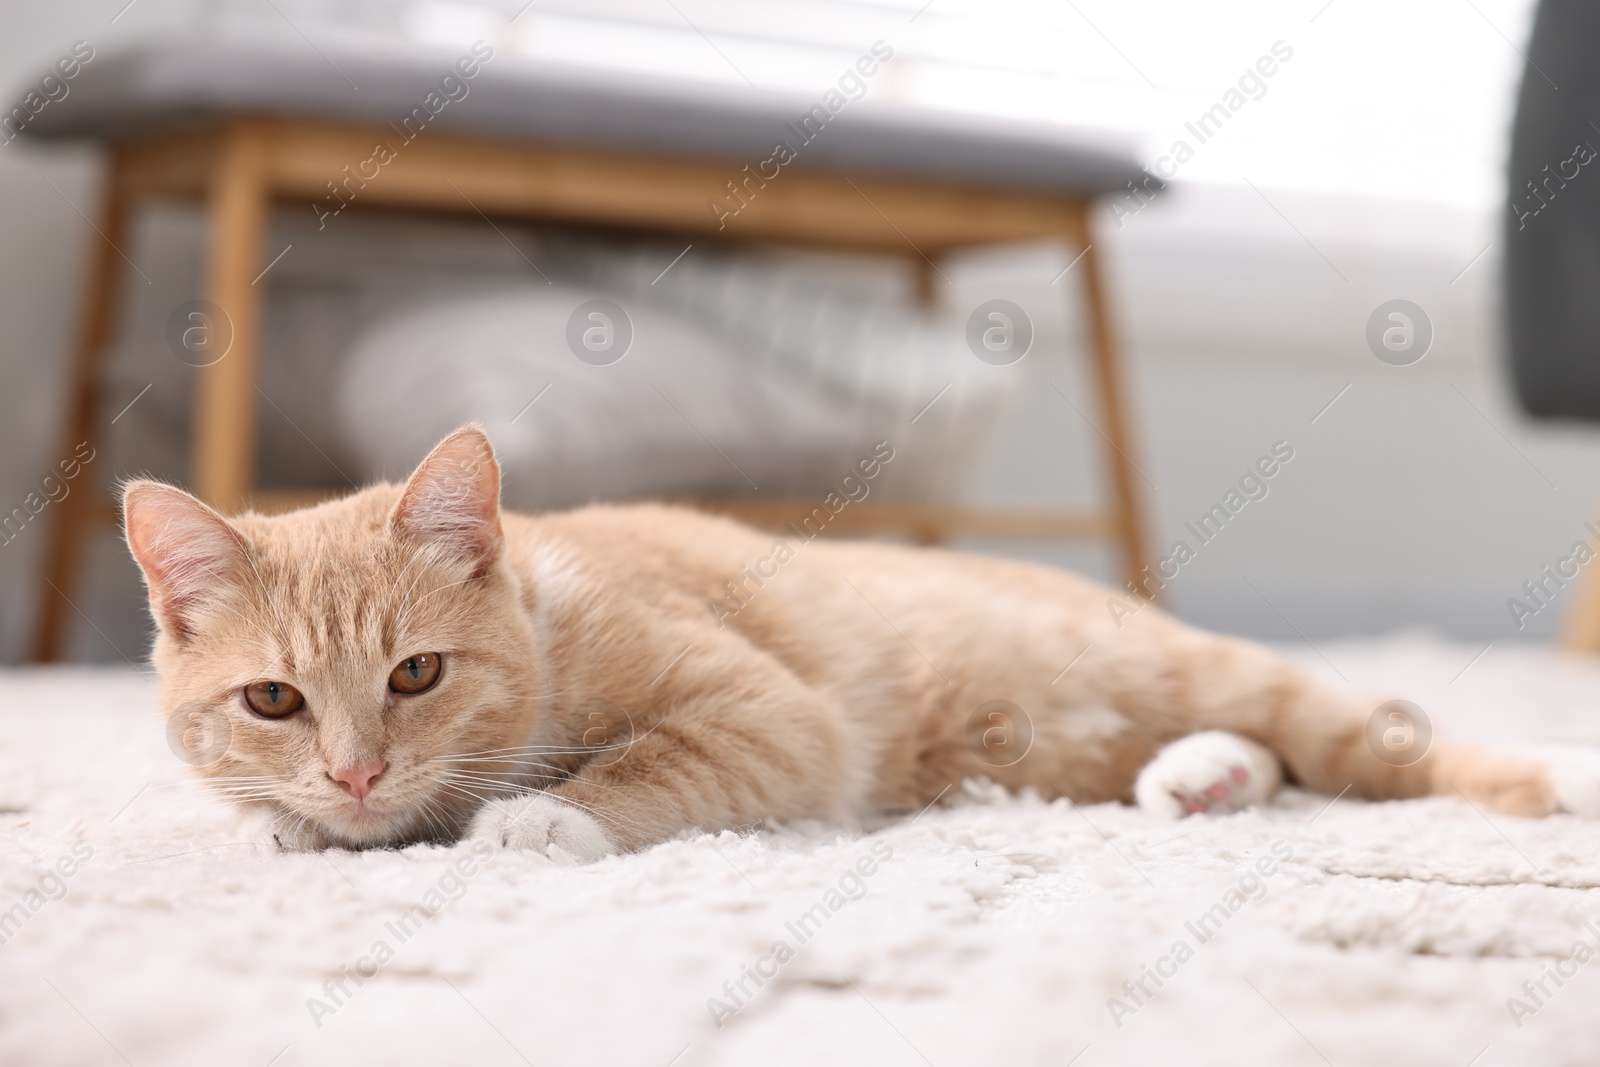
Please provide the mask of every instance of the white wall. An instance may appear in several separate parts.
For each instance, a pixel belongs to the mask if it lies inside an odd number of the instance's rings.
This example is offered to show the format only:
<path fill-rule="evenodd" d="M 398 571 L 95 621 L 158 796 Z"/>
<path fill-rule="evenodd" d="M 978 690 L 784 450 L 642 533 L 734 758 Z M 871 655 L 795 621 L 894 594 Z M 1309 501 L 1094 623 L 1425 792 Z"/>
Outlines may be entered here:
<path fill-rule="evenodd" d="M 1164 554 L 1180 538 L 1198 550 L 1167 591 L 1183 616 L 1223 630 L 1280 638 L 1375 632 L 1416 625 L 1482 641 L 1543 640 L 1551 634 L 1565 603 L 1542 610 L 1519 631 L 1505 602 L 1582 537 L 1600 502 L 1600 436 L 1589 427 L 1533 423 L 1515 409 L 1499 356 L 1495 249 L 1461 272 L 1494 238 L 1484 213 L 1379 203 L 1363 205 L 1361 226 L 1310 195 L 1273 194 L 1277 204 L 1350 280 L 1345 282 L 1249 189 L 1190 186 L 1117 230 L 1103 227 L 1117 265 L 1118 290 L 1133 337 L 1144 470 L 1154 484 L 1152 539 Z M 1041 360 L 1025 408 L 985 461 L 982 491 L 1000 497 L 1090 500 L 1098 481 L 1083 452 L 1097 440 L 1046 382 L 1079 381 L 1076 367 Z M 1411 298 L 1429 313 L 1438 331 L 1428 356 L 1412 366 L 1390 366 L 1375 358 L 1364 340 L 1366 320 L 1377 305 L 1395 297 Z M 1279 439 L 1294 446 L 1295 457 L 1216 539 L 1202 548 L 1183 526 L 1217 501 Z M 1021 263 L 1008 274 L 1011 294 L 1026 307 L 1048 306 L 1047 280 L 1062 263 L 1043 255 L 1030 271 Z M 1106 560 L 1077 553 L 1057 556 L 1108 573 Z M 1092 412 L 1080 385 L 1072 398 Z"/>

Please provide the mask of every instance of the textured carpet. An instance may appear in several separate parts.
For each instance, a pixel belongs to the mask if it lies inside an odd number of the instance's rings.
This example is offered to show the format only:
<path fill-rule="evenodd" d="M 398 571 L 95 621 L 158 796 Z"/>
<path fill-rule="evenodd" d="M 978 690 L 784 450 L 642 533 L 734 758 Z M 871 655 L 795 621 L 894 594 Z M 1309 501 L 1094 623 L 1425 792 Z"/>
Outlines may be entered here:
<path fill-rule="evenodd" d="M 575 870 L 523 855 L 421 846 L 397 852 L 277 855 L 263 830 L 189 785 L 154 719 L 154 683 L 127 669 L 6 672 L 0 722 L 0 1064 L 246 1065 L 393 1063 L 706 1065 L 711 1064 L 1379 1064 L 1591 1064 L 1600 1060 L 1600 961 L 1600 822 L 1489 817 L 1454 799 L 1368 804 L 1288 792 L 1261 811 L 1164 825 L 1116 804 L 1077 809 L 972 785 L 921 816 L 866 832 L 808 824 L 693 838 Z M 1600 667 L 1563 661 L 1541 650 L 1465 647 L 1408 637 L 1290 652 L 1326 676 L 1420 703 L 1454 737 L 1521 743 L 1600 740 Z"/>

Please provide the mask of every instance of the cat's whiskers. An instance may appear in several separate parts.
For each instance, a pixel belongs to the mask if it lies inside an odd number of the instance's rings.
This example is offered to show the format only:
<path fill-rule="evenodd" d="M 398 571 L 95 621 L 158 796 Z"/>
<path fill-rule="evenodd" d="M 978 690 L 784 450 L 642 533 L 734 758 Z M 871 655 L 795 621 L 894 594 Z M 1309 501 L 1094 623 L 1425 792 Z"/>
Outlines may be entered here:
<path fill-rule="evenodd" d="M 494 788 L 520 789 L 525 788 L 544 789 L 559 783 L 571 780 L 569 776 L 556 774 L 544 774 L 530 771 L 520 773 L 511 778 L 500 778 L 480 775 L 457 773 L 445 776 L 441 779 L 457 783 L 465 783 Z"/>
<path fill-rule="evenodd" d="M 472 758 L 502 754 L 519 754 L 524 753 L 554 755 L 581 755 L 623 750 L 639 743 L 654 732 L 655 726 L 640 735 L 621 742 L 604 745 L 579 745 L 573 746 L 539 745 L 515 746 L 506 748 L 481 750 L 476 752 L 456 753 L 449 757 L 433 757 L 437 759 L 458 758 Z"/>
<path fill-rule="evenodd" d="M 618 813 L 599 809 L 563 795 L 552 793 L 545 793 L 545 795 L 556 801 L 586 813 L 599 822 L 641 833 L 646 829 L 636 820 L 622 816 Z"/>
<path fill-rule="evenodd" d="M 465 738 L 484 732 L 486 723 L 492 724 L 496 719 L 520 717 L 520 710 L 532 697 L 525 693 L 518 691 L 509 699 L 498 704 L 484 704 L 473 708 L 471 715 L 462 715 L 451 732 L 438 740 L 434 746 L 437 751 L 457 756 L 470 756 L 480 754 L 518 751 L 539 746 L 515 746 L 507 748 L 485 749 L 474 749 L 452 753 L 451 748 Z M 555 691 L 558 696 L 566 696 L 566 690 Z"/>
<path fill-rule="evenodd" d="M 527 746 L 522 748 L 490 750 L 474 753 L 460 753 L 447 756 L 435 757 L 441 759 L 474 759 L 515 758 L 525 755 L 582 755 L 615 751 L 628 747 L 631 741 L 612 745 L 560 747 L 554 746 Z"/>
<path fill-rule="evenodd" d="M 235 803 L 247 803 L 255 801 L 271 801 L 277 799 L 276 795 L 264 795 L 260 796 L 242 795 L 238 796 L 225 794 L 218 797 L 204 797 L 197 795 L 183 795 L 179 794 L 158 799 L 149 805 L 151 812 L 165 812 L 198 801 L 208 801 L 220 799 Z"/>
<path fill-rule="evenodd" d="M 496 766 L 478 767 L 468 764 L 433 769 L 440 777 L 465 779 L 474 778 L 484 781 L 514 781 L 526 779 L 531 780 L 562 781 L 570 779 L 573 775 L 569 769 L 551 765 L 527 762 L 523 763 L 507 763 Z"/>
<path fill-rule="evenodd" d="M 275 823 L 275 834 L 279 829 L 288 834 L 297 835 L 311 820 L 310 813 L 287 808 Z M 290 819 L 294 820 L 291 826 Z"/>
<path fill-rule="evenodd" d="M 615 828 L 631 829 L 637 831 L 643 828 L 634 820 L 625 818 L 615 813 L 602 810 L 564 796 L 550 792 L 544 788 L 528 786 L 522 787 L 511 786 L 511 796 L 541 795 L 584 812 L 603 824 L 608 824 Z M 455 794 L 468 797 L 481 804 L 487 804 L 496 799 L 505 799 L 504 795 L 498 796 L 486 796 L 466 786 L 454 783 L 442 783 L 441 787 Z"/>
<path fill-rule="evenodd" d="M 279 787 L 292 781 L 288 775 L 242 775 L 155 784 L 150 791 L 156 799 L 155 809 L 163 810 L 202 798 L 219 797 L 234 801 L 273 800 L 280 795 Z"/>
<path fill-rule="evenodd" d="M 485 803 L 490 799 L 480 796 L 476 790 L 489 789 L 500 795 L 526 795 L 539 794 L 553 796 L 558 796 L 549 792 L 550 788 L 563 782 L 571 780 L 570 776 L 545 774 L 529 771 L 523 771 L 519 777 L 533 779 L 533 782 L 518 782 L 460 771 L 450 771 L 441 776 L 440 786 L 468 794 Z M 572 801 L 575 806 L 583 807 L 598 818 L 608 818 L 619 821 L 613 813 L 599 812 Z M 606 790 L 618 790 L 617 786 L 587 781 L 582 784 Z M 558 797 L 565 801 L 571 798 Z"/>
<path fill-rule="evenodd" d="M 481 777 L 476 774 L 450 774 L 450 776 L 440 776 L 437 780 L 440 784 L 463 785 L 471 785 L 477 789 L 500 790 L 516 790 L 525 788 L 525 782 L 503 777 Z M 556 782 L 564 779 L 555 779 Z"/>
<path fill-rule="evenodd" d="M 253 800 L 268 800 L 281 799 L 283 795 L 279 790 L 257 789 L 259 790 L 216 791 L 215 795 L 227 799 L 236 801 Z M 174 797 L 174 803 L 198 798 L 190 797 Z"/>
<path fill-rule="evenodd" d="M 435 797 L 424 796 L 419 801 L 416 810 L 427 821 L 431 838 L 435 840 L 449 839 L 454 836 L 451 831 L 448 813 L 439 808 Z"/>
<path fill-rule="evenodd" d="M 462 766 L 483 765 L 488 769 L 489 765 L 511 763 L 538 762 L 533 754 L 525 755 L 450 757 L 433 757 L 427 762 L 431 766 Z"/>
<path fill-rule="evenodd" d="M 470 779 L 454 779 L 458 785 L 463 781 L 468 785 L 477 785 L 478 789 L 509 789 L 521 798 L 530 793 L 546 793 L 564 782 L 574 781 L 565 777 L 556 777 L 543 774 L 534 777 L 542 781 L 524 782 L 475 782 Z M 582 782 L 582 785 L 592 785 L 607 792 L 621 792 L 616 785 L 606 785 L 601 782 Z"/>
<path fill-rule="evenodd" d="M 496 787 L 506 789 L 513 795 L 541 795 L 584 812 L 602 823 L 638 832 L 644 828 L 637 821 L 622 816 L 614 812 L 603 810 L 551 791 L 547 786 L 520 785 L 501 783 L 496 783 Z M 465 785 L 452 781 L 441 782 L 441 787 L 461 795 L 466 795 L 481 803 L 488 803 L 498 797 L 486 797 Z M 585 782 L 584 785 L 599 785 L 600 783 Z"/>
<path fill-rule="evenodd" d="M 286 782 L 292 780 L 289 775 L 241 775 L 239 776 L 219 776 L 177 781 L 152 785 L 150 788 L 155 789 L 189 788 L 194 789 L 202 788 L 209 784 L 227 784 L 239 782 Z"/>
<path fill-rule="evenodd" d="M 472 808 L 480 808 L 496 799 L 501 799 L 501 797 L 485 796 L 465 787 L 446 783 L 440 787 L 454 796 L 464 798 L 471 802 Z"/>

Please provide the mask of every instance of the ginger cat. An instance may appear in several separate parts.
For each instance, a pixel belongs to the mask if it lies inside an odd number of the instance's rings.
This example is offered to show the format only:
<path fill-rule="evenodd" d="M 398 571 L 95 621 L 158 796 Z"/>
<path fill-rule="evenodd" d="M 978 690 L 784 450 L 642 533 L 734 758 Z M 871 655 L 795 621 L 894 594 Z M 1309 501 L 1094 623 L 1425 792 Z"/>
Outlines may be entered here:
<path fill-rule="evenodd" d="M 1376 704 L 1329 688 L 1261 647 L 1193 630 L 1152 608 L 1119 622 L 1105 608 L 1111 591 L 1056 569 L 919 548 L 774 537 L 722 519 L 666 506 L 600 506 L 536 517 L 499 511 L 499 469 L 485 434 L 470 425 L 445 438 L 402 486 L 384 484 L 294 514 L 224 518 L 176 487 L 133 481 L 124 491 L 126 539 L 145 575 L 158 631 L 153 654 L 171 727 L 223 741 L 190 762 L 223 793 L 276 815 L 276 837 L 286 849 L 388 846 L 471 835 L 572 863 L 648 846 L 688 831 L 744 827 L 770 819 L 850 820 L 866 813 L 917 811 L 969 776 L 1083 802 L 1133 799 L 1159 816 L 1230 810 L 1270 797 L 1286 772 L 1306 789 L 1378 799 L 1456 793 L 1500 811 L 1539 816 L 1563 809 L 1600 817 L 1600 756 L 1523 756 L 1438 743 L 1408 767 L 1378 759 L 1367 733 Z M 892 449 L 859 464 L 869 479 Z"/>

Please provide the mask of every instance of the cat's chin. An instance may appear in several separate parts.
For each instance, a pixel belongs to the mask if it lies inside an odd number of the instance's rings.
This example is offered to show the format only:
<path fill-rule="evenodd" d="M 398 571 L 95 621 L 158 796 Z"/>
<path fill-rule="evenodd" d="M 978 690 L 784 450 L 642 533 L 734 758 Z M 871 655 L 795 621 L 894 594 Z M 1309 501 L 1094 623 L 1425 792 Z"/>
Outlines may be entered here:
<path fill-rule="evenodd" d="M 285 852 L 302 852 L 319 851 L 340 846 L 319 827 L 307 820 L 299 820 L 291 818 L 282 822 L 273 831 L 273 841 Z"/>
<path fill-rule="evenodd" d="M 458 839 L 460 834 L 448 834 L 436 825 L 415 826 L 408 820 L 399 821 L 364 811 L 361 817 L 333 822 L 291 814 L 280 818 L 273 831 L 273 838 L 284 851 L 294 852 L 333 849 L 360 850 L 390 848 L 399 848 L 418 843 L 449 843 Z"/>

